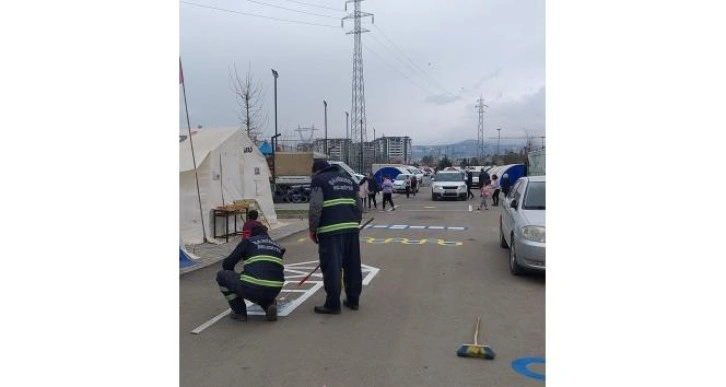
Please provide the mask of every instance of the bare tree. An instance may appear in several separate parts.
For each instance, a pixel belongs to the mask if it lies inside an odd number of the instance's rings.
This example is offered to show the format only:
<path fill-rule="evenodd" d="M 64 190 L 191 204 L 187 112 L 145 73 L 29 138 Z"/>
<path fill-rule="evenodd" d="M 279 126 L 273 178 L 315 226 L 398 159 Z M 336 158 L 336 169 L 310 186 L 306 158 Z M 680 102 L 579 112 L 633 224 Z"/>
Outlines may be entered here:
<path fill-rule="evenodd" d="M 237 114 L 242 127 L 246 130 L 249 136 L 256 145 L 259 142 L 258 137 L 261 136 L 263 127 L 268 123 L 268 117 L 263 108 L 263 103 L 265 95 L 264 89 L 260 83 L 254 81 L 251 70 L 251 65 L 248 65 L 248 69 L 244 78 L 240 77 L 235 63 L 230 70 L 230 83 L 235 96 L 236 102 L 239 107 Z"/>

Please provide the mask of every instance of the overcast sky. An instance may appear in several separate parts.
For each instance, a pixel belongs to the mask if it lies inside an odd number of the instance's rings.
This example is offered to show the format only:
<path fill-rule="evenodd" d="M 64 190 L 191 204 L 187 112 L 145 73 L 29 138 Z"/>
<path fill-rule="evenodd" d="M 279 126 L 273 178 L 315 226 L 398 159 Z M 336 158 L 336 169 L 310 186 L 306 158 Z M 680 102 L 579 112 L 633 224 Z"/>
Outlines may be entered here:
<path fill-rule="evenodd" d="M 367 0 L 361 2 L 362 10 L 374 14 L 374 23 L 364 17 L 363 26 L 371 31 L 362 35 L 367 129 L 368 140 L 372 139 L 374 126 L 377 135 L 409 135 L 415 145 L 442 144 L 477 138 L 478 116 L 475 106 L 480 95 L 485 99 L 484 136 L 496 139 L 496 128 L 502 127 L 501 137 L 530 135 L 538 137 L 545 134 L 545 2 L 541 0 L 398 0 Z M 346 21 L 344 29 L 340 27 L 345 3 L 339 0 L 183 0 L 180 4 L 180 53 L 183 64 L 191 127 L 239 126 L 238 110 L 229 81 L 229 69 L 234 63 L 243 74 L 250 65 L 253 76 L 265 90 L 264 108 L 269 118 L 263 132 L 267 138 L 274 133 L 273 67 L 278 71 L 278 129 L 285 138 L 298 139 L 297 126 L 324 128 L 323 99 L 328 101 L 328 137 L 345 137 L 345 112 L 351 110 L 351 87 L 353 48 L 352 21 Z M 187 128 L 182 95 L 180 91 L 180 128 Z"/>

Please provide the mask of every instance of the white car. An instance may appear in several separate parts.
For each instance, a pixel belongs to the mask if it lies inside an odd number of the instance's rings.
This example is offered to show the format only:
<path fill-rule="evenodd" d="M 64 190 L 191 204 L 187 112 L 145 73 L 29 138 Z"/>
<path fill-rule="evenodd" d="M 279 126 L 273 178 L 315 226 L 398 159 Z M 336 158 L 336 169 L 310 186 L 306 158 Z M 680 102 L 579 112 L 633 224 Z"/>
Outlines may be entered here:
<path fill-rule="evenodd" d="M 546 181 L 544 176 L 531 176 L 518 179 L 512 189 L 503 201 L 502 212 L 500 218 L 500 244 L 502 248 L 509 248 L 509 267 L 512 275 L 519 275 L 528 270 L 544 272 L 546 251 L 545 238 Z"/>
<path fill-rule="evenodd" d="M 414 175 L 406 173 L 398 174 L 393 182 L 393 190 L 396 192 L 406 192 L 406 185 L 410 186 L 410 180 L 416 178 Z M 418 192 L 418 185 L 417 190 Z"/>
<path fill-rule="evenodd" d="M 452 171 L 446 170 L 444 171 L 440 171 L 436 173 L 432 187 L 432 200 L 434 201 L 445 198 L 456 198 L 462 200 L 466 200 L 468 193 L 466 183 L 461 172 L 454 170 Z"/>

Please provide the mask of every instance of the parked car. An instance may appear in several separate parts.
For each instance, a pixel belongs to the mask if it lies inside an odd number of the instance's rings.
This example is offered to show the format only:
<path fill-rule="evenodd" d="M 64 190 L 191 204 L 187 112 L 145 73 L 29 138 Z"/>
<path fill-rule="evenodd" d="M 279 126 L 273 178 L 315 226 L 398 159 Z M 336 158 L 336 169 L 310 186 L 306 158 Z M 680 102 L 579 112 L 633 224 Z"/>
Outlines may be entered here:
<path fill-rule="evenodd" d="M 398 174 L 393 182 L 393 188 L 394 192 L 406 192 L 406 186 L 408 185 L 410 186 L 411 179 L 417 178 L 412 174 L 406 173 Z M 416 191 L 418 192 L 418 185 Z"/>
<path fill-rule="evenodd" d="M 422 186 L 424 173 L 419 169 L 415 167 L 411 166 L 410 166 L 406 168 L 410 173 L 416 176 L 418 184 L 416 185 L 421 186 L 421 184 Z"/>
<path fill-rule="evenodd" d="M 466 200 L 467 196 L 467 189 L 466 182 L 461 172 L 454 170 L 453 171 L 445 170 L 436 173 L 432 187 L 432 200 L 434 201 L 445 198 L 457 198 L 461 200 Z"/>
<path fill-rule="evenodd" d="M 545 176 L 532 176 L 518 178 L 509 194 L 502 202 L 502 211 L 500 217 L 500 244 L 502 248 L 509 248 L 509 267 L 512 275 L 521 275 L 527 270 L 545 272 L 545 199 L 546 183 Z"/>

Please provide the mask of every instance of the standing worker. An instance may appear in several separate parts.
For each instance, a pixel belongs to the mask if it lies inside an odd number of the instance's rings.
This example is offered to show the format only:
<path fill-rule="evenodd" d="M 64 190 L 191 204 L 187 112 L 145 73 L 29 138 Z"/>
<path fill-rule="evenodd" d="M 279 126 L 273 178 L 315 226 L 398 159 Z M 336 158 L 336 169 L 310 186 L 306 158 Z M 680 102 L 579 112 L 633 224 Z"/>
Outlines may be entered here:
<path fill-rule="evenodd" d="M 242 321 L 247 321 L 247 312 L 244 298 L 258 305 L 265 311 L 267 321 L 277 321 L 277 311 L 276 298 L 284 284 L 284 266 L 282 258 L 286 250 L 270 239 L 265 226 L 258 223 L 251 231 L 251 236 L 241 241 L 230 255 L 224 259 L 221 270 L 217 273 L 216 280 L 222 293 L 228 301 L 232 310 L 231 318 Z M 244 261 L 244 267 L 241 273 L 234 272 L 234 268 L 240 261 Z"/>
<path fill-rule="evenodd" d="M 340 300 L 341 288 L 341 268 L 345 287 L 346 298 L 342 304 L 349 308 L 358 311 L 360 294 L 362 289 L 362 277 L 359 236 L 359 225 L 362 219 L 362 203 L 357 194 L 358 186 L 348 177 L 324 160 L 314 160 L 312 171 L 311 194 L 309 208 L 309 235 L 311 240 L 319 246 L 319 256 L 326 296 L 325 305 L 314 307 L 314 312 L 321 314 L 339 314 L 341 310 Z"/>

